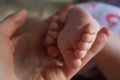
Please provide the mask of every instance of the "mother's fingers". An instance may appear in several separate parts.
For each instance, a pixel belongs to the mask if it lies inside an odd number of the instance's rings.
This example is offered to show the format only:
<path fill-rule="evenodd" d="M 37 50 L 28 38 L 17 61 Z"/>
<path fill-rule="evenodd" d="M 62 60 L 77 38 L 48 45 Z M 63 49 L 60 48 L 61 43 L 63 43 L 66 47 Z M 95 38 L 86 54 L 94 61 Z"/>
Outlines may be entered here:
<path fill-rule="evenodd" d="M 26 20 L 27 16 L 27 12 L 24 8 L 23 10 L 18 11 L 15 13 L 9 16 L 4 20 L 0 23 L 0 34 L 4 36 L 11 37 L 16 30 L 23 25 L 23 24 Z"/>
<path fill-rule="evenodd" d="M 110 31 L 108 28 L 102 28 L 99 32 L 97 37 L 93 45 L 90 50 L 90 53 L 96 54 L 97 53 L 104 47 L 108 39 L 108 37 L 109 37 L 111 32 Z"/>

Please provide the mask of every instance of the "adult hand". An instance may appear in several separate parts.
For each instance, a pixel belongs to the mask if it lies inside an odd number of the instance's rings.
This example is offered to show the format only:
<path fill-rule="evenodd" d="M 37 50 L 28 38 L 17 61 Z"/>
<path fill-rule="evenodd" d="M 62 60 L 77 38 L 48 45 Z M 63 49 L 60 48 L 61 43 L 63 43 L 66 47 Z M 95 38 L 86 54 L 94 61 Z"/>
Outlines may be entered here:
<path fill-rule="evenodd" d="M 23 25 L 26 19 L 27 15 L 27 14 L 26 10 L 22 10 L 10 16 L 3 21 L 0 25 L 0 44 L 1 42 L 0 49 L 0 79 L 3 80 L 68 80 L 76 74 L 85 64 L 99 52 L 104 45 L 107 40 L 106 36 L 104 35 L 98 39 L 96 41 L 94 44 L 96 47 L 92 49 L 91 48 L 91 53 L 82 61 L 86 62 L 79 68 L 77 68 L 69 69 L 69 68 L 66 64 L 63 58 L 62 64 L 58 59 L 54 59 L 48 56 L 47 53 L 45 46 L 43 45 L 43 41 L 47 28 L 48 22 L 49 24 L 50 19 L 45 20 L 40 23 L 37 24 L 38 27 L 32 28 L 32 29 L 22 34 L 13 35 L 16 30 Z M 71 9 L 68 7 L 64 9 Z M 100 44 L 95 44 L 98 43 Z M 87 57 L 90 56 L 92 57 Z M 34 27 L 34 23 L 33 26 Z"/>
<path fill-rule="evenodd" d="M 20 27 L 24 22 L 26 19 L 27 14 L 26 10 L 22 10 L 20 11 L 19 11 L 11 15 L 3 21 L 0 23 L 0 79 L 3 80 L 13 80 L 15 79 L 14 70 L 15 65 L 14 64 L 14 57 L 16 49 L 15 42 L 14 44 L 15 38 L 12 38 L 12 36 L 17 29 L 20 28 Z"/>

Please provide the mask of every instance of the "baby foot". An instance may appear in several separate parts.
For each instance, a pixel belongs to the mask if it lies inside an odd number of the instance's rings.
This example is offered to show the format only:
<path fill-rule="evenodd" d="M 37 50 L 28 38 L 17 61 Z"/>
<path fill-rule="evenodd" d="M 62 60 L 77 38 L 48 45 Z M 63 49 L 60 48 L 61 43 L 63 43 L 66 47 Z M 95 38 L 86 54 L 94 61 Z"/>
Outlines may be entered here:
<path fill-rule="evenodd" d="M 48 26 L 48 30 L 45 38 L 45 41 L 44 41 L 46 45 L 47 49 L 48 55 L 52 57 L 57 57 L 60 53 L 59 49 L 58 48 L 57 42 L 58 36 L 61 30 L 63 29 L 66 18 L 66 16 L 69 11 L 70 10 L 72 10 L 70 9 L 74 7 L 71 5 L 63 9 L 58 12 L 52 17 Z"/>
<path fill-rule="evenodd" d="M 46 42 L 48 54 L 52 57 L 54 57 L 58 56 L 58 54 L 62 53 L 63 57 L 64 57 L 65 61 L 69 61 L 65 63 L 71 64 L 74 66 L 72 67 L 81 65 L 81 59 L 83 59 L 87 54 L 89 50 L 92 46 L 96 38 L 97 34 L 99 30 L 99 25 L 96 20 L 94 20 L 88 12 L 82 9 L 78 8 L 75 8 L 71 9 L 67 17 L 65 16 L 67 15 L 62 15 L 62 17 L 59 15 L 55 15 L 52 19 L 48 27 L 48 30 L 47 35 L 45 39 L 45 44 Z M 78 65 L 73 65 L 76 64 Z M 71 62 L 72 61 L 74 62 Z"/>
<path fill-rule="evenodd" d="M 80 66 L 82 64 L 81 60 L 86 56 L 89 50 L 92 46 L 95 40 L 100 27 L 96 20 L 94 20 L 88 12 L 82 9 L 78 8 L 73 8 L 69 13 L 64 27 L 59 34 L 58 40 L 57 41 L 59 49 L 63 56 L 65 60 L 68 65 L 71 64 L 73 64 L 70 66 L 77 67 L 75 66 Z"/>

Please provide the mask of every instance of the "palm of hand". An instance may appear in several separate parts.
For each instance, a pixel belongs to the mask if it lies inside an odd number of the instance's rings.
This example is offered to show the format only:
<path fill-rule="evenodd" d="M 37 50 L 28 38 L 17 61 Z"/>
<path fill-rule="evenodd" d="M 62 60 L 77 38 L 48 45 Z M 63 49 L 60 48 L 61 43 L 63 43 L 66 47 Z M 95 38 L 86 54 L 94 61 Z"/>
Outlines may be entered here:
<path fill-rule="evenodd" d="M 39 29 L 37 28 L 34 29 L 36 30 L 29 29 L 32 31 L 26 32 L 17 36 L 12 35 L 17 28 L 18 27 L 24 23 L 26 16 L 26 12 L 23 10 L 19 12 L 10 16 L 0 24 L 0 44 L 3 46 L 0 46 L 0 79 L 5 80 L 57 80 L 59 79 L 66 80 L 62 69 L 60 65 L 57 64 L 56 60 L 51 58 L 48 56 L 47 55 L 46 49 L 43 44 L 42 40 L 46 30 L 47 29 L 43 28 L 48 26 L 40 25 Z M 21 15 L 21 17 L 18 16 Z M 19 25 L 18 23 L 19 21 Z M 47 24 L 46 22 L 45 24 Z"/>
<path fill-rule="evenodd" d="M 15 73 L 14 73 L 16 78 L 21 80 L 57 80 L 61 79 L 62 80 L 66 80 L 65 77 L 63 70 L 62 72 L 61 64 L 58 63 L 57 60 L 52 58 L 47 55 L 46 49 L 43 44 L 43 40 L 42 42 L 43 36 L 45 34 L 39 34 L 40 32 L 41 31 L 43 31 L 41 26 L 41 29 L 38 30 L 41 30 L 37 34 L 35 30 L 35 32 L 31 31 L 27 33 L 25 33 L 21 36 L 20 36 L 13 38 L 13 41 L 15 45 L 15 54 L 13 58 L 14 58 L 14 67 Z"/>

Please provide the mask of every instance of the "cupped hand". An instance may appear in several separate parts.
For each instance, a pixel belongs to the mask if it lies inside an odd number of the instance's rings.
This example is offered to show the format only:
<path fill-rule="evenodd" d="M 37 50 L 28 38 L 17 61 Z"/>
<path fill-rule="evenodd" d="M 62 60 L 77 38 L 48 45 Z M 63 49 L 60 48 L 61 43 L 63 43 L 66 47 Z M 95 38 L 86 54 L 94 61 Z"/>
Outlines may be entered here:
<path fill-rule="evenodd" d="M 62 55 L 57 58 L 52 58 L 47 55 L 47 52 L 43 42 L 44 38 L 47 28 L 48 22 L 49 24 L 50 19 L 45 20 L 37 23 L 36 24 L 39 27 L 35 27 L 35 24 L 33 24 L 29 25 L 33 27 L 29 30 L 20 34 L 21 35 L 15 33 L 24 23 L 26 21 L 27 15 L 27 11 L 25 10 L 21 10 L 17 12 L 8 17 L 3 21 L 0 24 L 0 65 L 0 79 L 3 80 L 68 80 L 76 74 L 87 62 L 99 52 L 104 45 L 107 40 L 106 35 L 103 35 L 99 40 L 98 38 L 94 44 L 96 47 L 92 49 L 91 50 L 91 54 L 87 55 L 92 57 L 85 57 L 87 58 L 83 60 L 84 62 L 82 66 L 78 68 L 72 68 L 69 66 L 67 66 L 62 56 Z M 100 44 L 95 44 L 98 43 Z"/>

